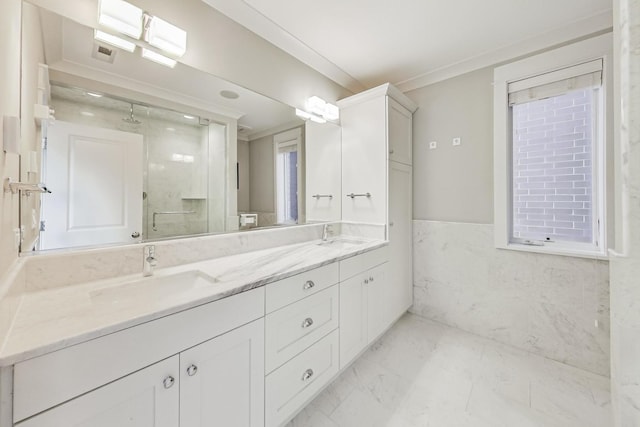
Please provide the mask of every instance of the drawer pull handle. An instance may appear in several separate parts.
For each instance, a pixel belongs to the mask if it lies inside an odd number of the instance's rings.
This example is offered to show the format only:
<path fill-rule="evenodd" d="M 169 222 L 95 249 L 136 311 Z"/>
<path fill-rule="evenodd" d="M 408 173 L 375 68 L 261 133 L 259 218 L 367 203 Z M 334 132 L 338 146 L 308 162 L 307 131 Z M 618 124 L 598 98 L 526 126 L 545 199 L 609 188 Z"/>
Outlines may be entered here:
<path fill-rule="evenodd" d="M 315 283 L 313 281 L 309 280 L 308 281 L 307 280 L 303 286 L 303 290 L 308 290 L 312 289 L 315 285 Z"/>
<path fill-rule="evenodd" d="M 310 379 L 313 376 L 314 372 L 312 369 L 308 369 L 303 373 L 302 377 L 302 381 L 306 381 Z"/>
<path fill-rule="evenodd" d="M 167 389 L 171 388 L 174 385 L 175 381 L 174 377 L 170 376 L 167 376 L 163 381 L 164 388 Z"/>
<path fill-rule="evenodd" d="M 192 364 L 187 368 L 186 372 L 187 371 L 188 376 L 193 376 L 197 373 L 198 369 L 196 365 Z"/>
<path fill-rule="evenodd" d="M 365 279 L 364 282 L 366 284 L 370 283 L 369 282 L 369 279 Z"/>
<path fill-rule="evenodd" d="M 306 318 L 302 323 L 302 328 L 307 328 L 313 325 L 313 323 L 314 323 L 312 318 Z"/>
<path fill-rule="evenodd" d="M 374 280 L 373 276 L 372 278 L 371 276 L 369 279 L 370 282 L 373 282 Z"/>

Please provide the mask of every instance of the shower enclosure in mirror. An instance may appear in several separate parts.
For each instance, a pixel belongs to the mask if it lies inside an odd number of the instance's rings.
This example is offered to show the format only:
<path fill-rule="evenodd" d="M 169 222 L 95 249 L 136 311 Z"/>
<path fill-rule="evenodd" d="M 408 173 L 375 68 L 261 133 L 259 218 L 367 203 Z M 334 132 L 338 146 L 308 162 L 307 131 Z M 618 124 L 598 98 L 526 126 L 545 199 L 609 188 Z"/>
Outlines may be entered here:
<path fill-rule="evenodd" d="M 43 151 L 43 177 L 52 193 L 42 198 L 42 224 L 40 236 L 40 249 L 100 245 L 226 231 L 225 197 L 211 194 L 214 187 L 217 193 L 225 189 L 226 155 L 225 126 L 192 115 L 137 103 L 78 88 L 55 85 L 51 85 L 51 107 L 55 110 L 56 122 L 48 127 L 47 142 Z"/>

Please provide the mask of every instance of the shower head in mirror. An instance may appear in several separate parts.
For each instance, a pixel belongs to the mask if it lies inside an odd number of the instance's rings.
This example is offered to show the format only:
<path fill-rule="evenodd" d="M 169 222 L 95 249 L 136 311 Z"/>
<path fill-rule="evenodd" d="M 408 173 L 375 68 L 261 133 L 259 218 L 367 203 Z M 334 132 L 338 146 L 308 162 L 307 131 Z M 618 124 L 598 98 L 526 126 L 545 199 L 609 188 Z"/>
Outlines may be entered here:
<path fill-rule="evenodd" d="M 141 124 L 142 122 L 134 117 L 133 108 L 133 103 L 131 103 L 130 106 L 129 116 L 127 116 L 121 119 L 124 121 L 131 124 Z"/>

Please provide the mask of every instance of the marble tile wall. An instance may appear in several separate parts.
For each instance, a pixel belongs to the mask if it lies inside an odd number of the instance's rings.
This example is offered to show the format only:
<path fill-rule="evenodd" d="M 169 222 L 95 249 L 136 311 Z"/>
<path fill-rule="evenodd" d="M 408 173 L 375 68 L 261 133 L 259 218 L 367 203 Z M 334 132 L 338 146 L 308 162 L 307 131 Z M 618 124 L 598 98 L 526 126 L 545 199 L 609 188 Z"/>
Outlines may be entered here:
<path fill-rule="evenodd" d="M 623 181 L 616 186 L 623 193 L 627 207 L 623 214 L 626 231 L 627 247 L 624 256 L 611 258 L 611 365 L 614 423 L 615 427 L 640 427 L 640 0 L 620 0 L 616 2 L 619 14 L 616 31 L 620 41 L 620 72 L 622 112 L 620 127 L 620 155 Z"/>
<path fill-rule="evenodd" d="M 416 220 L 414 224 L 414 304 L 411 310 L 415 314 L 478 334 L 542 356 L 602 375 L 609 375 L 609 270 L 607 261 L 502 250 L 493 248 L 493 225 L 439 222 Z M 594 327 L 596 319 L 600 326 Z"/>

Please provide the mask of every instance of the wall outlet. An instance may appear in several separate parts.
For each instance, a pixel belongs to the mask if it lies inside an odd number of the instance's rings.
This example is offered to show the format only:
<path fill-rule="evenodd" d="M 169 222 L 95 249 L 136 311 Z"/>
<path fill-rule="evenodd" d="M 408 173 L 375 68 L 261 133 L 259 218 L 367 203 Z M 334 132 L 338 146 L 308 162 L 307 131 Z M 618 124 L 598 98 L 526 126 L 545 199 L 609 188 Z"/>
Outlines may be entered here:
<path fill-rule="evenodd" d="M 453 138 L 452 143 L 453 146 L 457 146 L 461 145 L 461 138 L 459 137 L 455 137 L 457 138 Z"/>
<path fill-rule="evenodd" d="M 429 149 L 436 149 L 437 147 L 437 142 L 435 141 L 431 141 L 429 144 Z"/>

